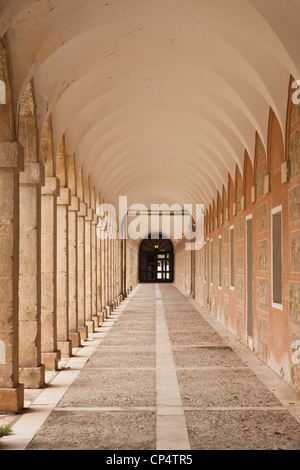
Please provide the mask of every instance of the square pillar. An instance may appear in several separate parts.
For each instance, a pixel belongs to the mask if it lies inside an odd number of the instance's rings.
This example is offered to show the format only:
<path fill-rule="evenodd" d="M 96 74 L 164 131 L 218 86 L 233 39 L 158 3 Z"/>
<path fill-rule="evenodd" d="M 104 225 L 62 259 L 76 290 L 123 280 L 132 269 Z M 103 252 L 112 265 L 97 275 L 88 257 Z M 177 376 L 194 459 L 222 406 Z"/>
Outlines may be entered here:
<path fill-rule="evenodd" d="M 87 210 L 87 214 L 85 218 L 85 304 L 86 324 L 88 327 L 88 332 L 93 334 L 94 330 L 94 322 L 92 318 L 92 236 L 91 225 L 93 217 L 93 213 L 92 209 L 88 208 Z"/>
<path fill-rule="evenodd" d="M 0 199 L 1 203 L 0 252 L 0 336 L 0 410 L 10 412 L 20 412 L 24 404 L 24 385 L 19 382 L 19 338 L 18 305 L 19 259 L 19 171 L 23 171 L 24 160 L 22 147 L 16 142 L 0 142 Z"/>
<path fill-rule="evenodd" d="M 77 287 L 77 268 L 78 270 L 77 261 L 77 214 L 80 209 L 80 199 L 76 196 L 71 196 L 71 204 L 68 208 L 69 213 L 68 234 L 68 240 L 69 260 L 68 267 L 69 289 L 68 314 L 69 320 L 69 337 L 72 342 L 72 347 L 81 347 L 81 337 L 78 328 L 78 310 Z"/>
<path fill-rule="evenodd" d="M 62 357 L 68 357 L 72 356 L 72 343 L 69 338 L 69 327 L 68 308 L 69 290 L 68 267 L 68 208 L 71 203 L 71 192 L 69 188 L 64 187 L 60 189 L 60 195 L 57 199 L 57 333 L 58 349 L 60 349 Z"/>
<path fill-rule="evenodd" d="M 87 214 L 87 206 L 85 202 L 80 202 L 80 209 L 77 214 L 77 264 L 77 291 L 78 313 L 78 330 L 80 334 L 82 340 L 86 340 L 88 337 L 88 329 L 86 324 L 85 307 L 85 218 Z"/>
<path fill-rule="evenodd" d="M 93 212 L 93 218 L 91 224 L 91 233 L 92 255 L 92 263 L 91 267 L 92 271 L 92 319 L 94 322 L 95 329 L 99 327 L 98 304 L 98 298 L 97 285 L 99 281 L 98 276 L 98 266 L 99 262 L 98 258 L 97 239 L 97 230 L 98 218 L 94 210 Z"/>
<path fill-rule="evenodd" d="M 47 370 L 58 370 L 58 362 L 61 357 L 60 350 L 57 349 L 57 332 L 56 287 L 56 273 L 57 267 L 56 258 L 57 248 L 56 244 L 57 228 L 57 198 L 60 193 L 60 182 L 58 178 L 54 177 L 45 177 L 45 184 L 41 189 L 42 194 L 41 199 L 41 328 L 42 362 Z"/>
<path fill-rule="evenodd" d="M 20 379 L 24 384 L 25 388 L 42 388 L 45 384 L 45 368 L 41 358 L 41 187 L 45 182 L 44 167 L 41 163 L 35 162 L 25 162 L 24 172 L 20 173 L 20 244 L 19 249 L 20 253 L 19 264 L 19 325 L 20 329 L 19 338 L 19 355 Z"/>

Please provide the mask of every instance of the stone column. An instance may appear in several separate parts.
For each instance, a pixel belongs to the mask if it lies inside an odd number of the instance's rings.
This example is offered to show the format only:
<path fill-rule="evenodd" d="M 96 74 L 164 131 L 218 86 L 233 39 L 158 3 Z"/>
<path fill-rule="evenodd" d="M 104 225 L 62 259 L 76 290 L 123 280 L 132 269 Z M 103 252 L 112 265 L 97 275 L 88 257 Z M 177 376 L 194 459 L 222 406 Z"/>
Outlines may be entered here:
<path fill-rule="evenodd" d="M 103 325 L 104 319 L 103 309 L 102 296 L 102 240 L 97 236 L 97 312 L 99 319 L 99 326 Z"/>
<path fill-rule="evenodd" d="M 107 315 L 110 315 L 111 311 L 110 300 L 110 240 L 107 235 L 105 240 L 106 258 L 106 305 Z"/>
<path fill-rule="evenodd" d="M 41 218 L 41 334 L 42 362 L 47 370 L 58 370 L 58 361 L 61 357 L 61 353 L 57 348 L 57 333 L 56 278 L 57 226 L 57 198 L 60 192 L 60 183 L 58 178 L 49 176 L 45 178 L 45 186 L 42 187 L 41 208 L 42 217 Z"/>
<path fill-rule="evenodd" d="M 91 208 L 87 208 L 87 215 L 85 218 L 85 306 L 86 324 L 88 327 L 88 332 L 93 334 L 94 330 L 94 323 L 92 319 L 92 242 L 91 225 L 93 217 L 93 212 Z"/>
<path fill-rule="evenodd" d="M 19 382 L 19 335 L 18 310 L 19 253 L 19 171 L 23 169 L 24 164 L 22 147 L 16 142 L 0 142 L 0 190 L 1 212 L 0 239 L 1 248 L 0 253 L 0 296 L 1 300 L 0 307 L 0 411 L 20 412 L 24 403 L 24 384 Z"/>
<path fill-rule="evenodd" d="M 72 356 L 72 343 L 69 338 L 68 300 L 69 298 L 68 265 L 68 208 L 71 203 L 71 192 L 69 188 L 61 187 L 60 191 L 60 195 L 57 199 L 57 333 L 58 347 L 61 351 L 62 356 L 67 357 Z"/>
<path fill-rule="evenodd" d="M 20 380 L 26 388 L 40 388 L 44 386 L 45 382 L 45 367 L 41 362 L 41 185 L 45 184 L 44 166 L 38 162 L 25 162 L 25 171 L 20 174 L 20 254 L 19 277 L 19 316 L 20 338 L 19 344 L 20 364 Z"/>
<path fill-rule="evenodd" d="M 97 294 L 98 272 L 97 268 L 98 266 L 98 260 L 97 239 L 97 235 L 96 233 L 98 220 L 95 211 L 93 211 L 93 218 L 91 224 L 91 233 L 92 255 L 92 319 L 94 322 L 95 329 L 99 327 L 98 305 L 97 298 Z"/>
<path fill-rule="evenodd" d="M 69 325 L 69 337 L 72 342 L 72 347 L 81 347 L 81 339 L 78 327 L 78 308 L 77 285 L 77 246 L 77 214 L 80 208 L 80 199 L 76 196 L 71 196 L 71 204 L 68 208 L 69 213 L 68 230 L 68 239 L 69 261 L 68 265 L 69 293 L 68 309 Z"/>
<path fill-rule="evenodd" d="M 77 280 L 77 288 L 78 316 L 78 331 L 80 332 L 81 340 L 86 340 L 88 337 L 88 329 L 86 324 L 85 307 L 85 218 L 87 214 L 87 204 L 83 202 L 80 202 L 80 209 L 77 215 Z"/>
<path fill-rule="evenodd" d="M 106 243 L 104 238 L 101 238 L 100 242 L 101 256 L 101 304 L 102 312 L 105 319 L 107 316 L 106 305 L 106 275 L 105 277 L 106 269 L 106 258 L 105 243 Z"/>

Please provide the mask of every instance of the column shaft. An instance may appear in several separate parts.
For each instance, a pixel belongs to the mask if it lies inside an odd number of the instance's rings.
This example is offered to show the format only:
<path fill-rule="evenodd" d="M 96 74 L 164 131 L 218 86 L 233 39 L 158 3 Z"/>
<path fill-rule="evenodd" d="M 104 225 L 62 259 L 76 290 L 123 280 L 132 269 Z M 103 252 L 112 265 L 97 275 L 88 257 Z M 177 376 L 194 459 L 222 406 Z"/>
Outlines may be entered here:
<path fill-rule="evenodd" d="M 44 175 L 44 167 L 40 163 L 34 162 L 25 162 L 25 170 L 20 176 L 20 248 L 19 281 L 19 312 L 20 334 L 19 343 L 20 365 L 20 379 L 26 388 L 40 388 L 44 386 L 45 382 L 45 368 L 41 361 L 41 184 L 45 184 Z"/>
<path fill-rule="evenodd" d="M 0 250 L 1 261 L 0 266 L 0 368 L 0 411 L 20 412 L 24 403 L 24 385 L 19 382 L 19 335 L 18 312 L 18 291 L 19 269 L 19 172 L 23 167 L 23 148 L 16 142 L 1 142 L 0 147 L 0 199 L 1 203 Z"/>
<path fill-rule="evenodd" d="M 94 212 L 91 228 L 91 232 L 92 254 L 92 318 L 94 322 L 94 326 L 97 328 L 99 325 L 98 309 L 97 296 L 98 270 L 97 272 L 98 259 L 96 230 L 97 226 L 97 217 Z"/>
<path fill-rule="evenodd" d="M 78 330 L 80 333 L 81 339 L 84 340 L 88 338 L 88 330 L 86 325 L 85 304 L 85 217 L 87 213 L 87 208 L 86 203 L 80 202 L 80 211 L 78 212 L 77 225 L 77 288 L 78 316 Z"/>
<path fill-rule="evenodd" d="M 68 208 L 71 202 L 71 191 L 67 188 L 61 188 L 59 197 L 57 200 L 57 331 L 58 347 L 61 351 L 62 356 L 69 357 L 72 355 L 72 343 L 69 338 L 69 327 L 68 308 L 69 290 L 68 267 Z"/>
<path fill-rule="evenodd" d="M 41 208 L 41 336 L 42 362 L 47 370 L 58 370 L 58 361 L 61 357 L 61 353 L 57 348 L 57 308 L 56 304 L 57 292 L 56 280 L 57 262 L 57 196 L 59 196 L 60 188 L 59 179 L 55 177 L 46 177 L 45 186 L 42 187 Z"/>
<path fill-rule="evenodd" d="M 69 260 L 68 267 L 69 289 L 68 311 L 69 323 L 69 337 L 72 342 L 72 346 L 77 347 L 81 346 L 81 339 L 78 327 L 78 299 L 77 276 L 78 265 L 77 256 L 78 255 L 77 250 L 77 213 L 80 207 L 80 202 L 78 197 L 72 195 L 71 204 L 68 209 L 69 213 L 68 232 L 68 252 Z"/>
<path fill-rule="evenodd" d="M 94 330 L 94 323 L 92 319 L 92 244 L 91 221 L 91 209 L 88 209 L 86 218 L 85 219 L 85 306 L 86 324 L 88 327 L 88 332 L 93 334 Z"/>

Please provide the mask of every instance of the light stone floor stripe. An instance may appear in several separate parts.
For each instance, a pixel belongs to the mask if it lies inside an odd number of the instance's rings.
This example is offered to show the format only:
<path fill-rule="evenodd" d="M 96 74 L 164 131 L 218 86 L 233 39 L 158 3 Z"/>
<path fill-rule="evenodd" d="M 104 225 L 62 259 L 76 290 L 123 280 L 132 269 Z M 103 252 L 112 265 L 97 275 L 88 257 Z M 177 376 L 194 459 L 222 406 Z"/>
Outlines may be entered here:
<path fill-rule="evenodd" d="M 156 306 L 156 376 L 157 398 L 157 442 L 156 449 L 159 450 L 191 450 L 186 423 L 177 377 L 169 336 L 159 285 L 155 284 Z"/>

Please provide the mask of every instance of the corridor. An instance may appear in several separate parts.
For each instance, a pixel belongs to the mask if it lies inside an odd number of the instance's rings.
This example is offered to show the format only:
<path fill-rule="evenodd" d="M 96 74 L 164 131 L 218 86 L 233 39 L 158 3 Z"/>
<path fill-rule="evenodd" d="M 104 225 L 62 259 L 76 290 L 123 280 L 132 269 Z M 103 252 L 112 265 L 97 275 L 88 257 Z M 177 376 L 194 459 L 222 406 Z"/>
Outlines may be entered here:
<path fill-rule="evenodd" d="M 300 444 L 300 400 L 282 378 L 261 362 L 216 319 L 207 313 L 193 300 L 180 292 L 174 284 L 139 284 L 128 297 L 81 346 L 75 350 L 73 356 L 61 362 L 59 371 L 48 375 L 49 383 L 45 389 L 36 391 L 32 401 L 15 420 L 13 434 L 2 439 L 0 445 L 1 450 L 23 449 L 32 450 L 172 450 L 298 449 Z"/>

